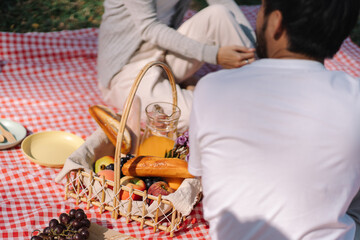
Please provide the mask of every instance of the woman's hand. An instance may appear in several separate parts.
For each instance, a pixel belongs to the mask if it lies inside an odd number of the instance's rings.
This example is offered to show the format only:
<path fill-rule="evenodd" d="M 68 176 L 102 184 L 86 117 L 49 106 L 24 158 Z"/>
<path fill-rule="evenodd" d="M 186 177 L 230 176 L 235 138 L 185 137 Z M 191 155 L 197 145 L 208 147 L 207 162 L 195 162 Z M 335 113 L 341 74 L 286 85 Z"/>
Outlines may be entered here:
<path fill-rule="evenodd" d="M 233 45 L 234 46 L 224 46 L 219 48 L 217 56 L 217 63 L 224 68 L 228 69 L 241 67 L 254 61 L 255 61 L 255 49 L 252 48 L 250 49 L 246 47 Z"/>

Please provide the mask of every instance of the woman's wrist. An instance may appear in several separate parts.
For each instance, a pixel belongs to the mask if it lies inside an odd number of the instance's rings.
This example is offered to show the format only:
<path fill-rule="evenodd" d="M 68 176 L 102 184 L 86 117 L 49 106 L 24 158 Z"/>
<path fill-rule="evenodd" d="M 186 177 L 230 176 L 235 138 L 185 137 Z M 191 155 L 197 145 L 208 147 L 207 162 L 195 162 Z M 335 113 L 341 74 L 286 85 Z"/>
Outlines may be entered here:
<path fill-rule="evenodd" d="M 219 46 L 215 45 L 205 45 L 203 50 L 203 54 L 204 62 L 205 62 L 216 65 L 217 63 L 217 56 L 219 48 Z"/>

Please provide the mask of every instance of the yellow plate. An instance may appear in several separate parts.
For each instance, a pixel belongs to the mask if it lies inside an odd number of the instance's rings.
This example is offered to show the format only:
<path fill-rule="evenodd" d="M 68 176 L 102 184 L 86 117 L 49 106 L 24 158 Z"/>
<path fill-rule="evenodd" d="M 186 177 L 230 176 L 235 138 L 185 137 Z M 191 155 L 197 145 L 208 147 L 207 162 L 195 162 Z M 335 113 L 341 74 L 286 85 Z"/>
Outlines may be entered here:
<path fill-rule="evenodd" d="M 83 139 L 71 133 L 60 131 L 47 131 L 45 132 L 41 132 L 30 135 L 24 139 L 21 145 L 21 148 L 26 157 L 30 160 L 40 165 L 51 167 L 62 167 L 69 156 L 78 148 L 84 143 Z"/>

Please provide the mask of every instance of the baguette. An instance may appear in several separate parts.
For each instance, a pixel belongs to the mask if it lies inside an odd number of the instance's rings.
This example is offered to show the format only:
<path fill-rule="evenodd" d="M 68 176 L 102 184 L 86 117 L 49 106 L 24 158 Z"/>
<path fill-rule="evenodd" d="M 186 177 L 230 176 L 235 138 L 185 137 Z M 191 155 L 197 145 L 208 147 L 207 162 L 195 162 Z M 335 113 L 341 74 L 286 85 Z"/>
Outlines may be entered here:
<path fill-rule="evenodd" d="M 89 112 L 90 114 L 95 120 L 102 129 L 113 145 L 116 147 L 117 138 L 119 125 L 121 120 L 121 115 L 116 114 L 106 107 L 104 106 L 98 105 L 94 105 L 89 108 Z M 129 131 L 125 128 L 123 136 L 121 148 L 121 152 L 125 154 L 129 153 L 131 149 L 131 136 Z"/>
<path fill-rule="evenodd" d="M 187 162 L 181 159 L 177 158 L 168 158 L 149 156 L 139 156 L 129 160 L 123 165 L 122 170 L 123 174 L 128 176 L 151 177 L 164 177 L 187 178 L 194 178 L 194 176 L 189 173 L 187 168 L 188 166 Z"/>

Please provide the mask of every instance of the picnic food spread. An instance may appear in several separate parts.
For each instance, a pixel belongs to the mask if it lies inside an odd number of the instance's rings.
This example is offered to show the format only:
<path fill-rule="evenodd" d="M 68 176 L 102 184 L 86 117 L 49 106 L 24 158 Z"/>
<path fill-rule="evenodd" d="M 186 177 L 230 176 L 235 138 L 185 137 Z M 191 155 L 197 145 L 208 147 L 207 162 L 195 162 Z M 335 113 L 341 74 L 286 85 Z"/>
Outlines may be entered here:
<path fill-rule="evenodd" d="M 177 158 L 164 158 L 149 156 L 141 156 L 135 157 L 131 154 L 121 158 L 121 171 L 125 176 L 121 178 L 120 183 L 124 185 L 132 186 L 140 191 L 148 190 L 148 194 L 158 196 L 160 192 L 163 195 L 167 195 L 175 191 L 181 184 L 185 178 L 194 178 L 187 170 L 187 162 Z M 109 156 L 104 156 L 96 161 L 94 170 L 99 177 L 104 176 L 106 180 L 114 181 L 114 164 L 113 157 Z M 129 197 L 123 193 L 120 193 L 121 200 L 125 200 Z M 157 187 L 159 184 L 164 191 L 156 191 Z M 141 200 L 140 196 L 134 195 L 133 196 L 138 196 L 132 200 Z"/>
<path fill-rule="evenodd" d="M 173 158 L 158 157 L 173 149 L 176 142 L 165 135 L 161 136 L 150 134 L 147 138 L 143 141 L 139 148 L 137 157 L 131 154 L 121 157 L 120 162 L 120 167 L 121 175 L 127 175 L 119 180 L 122 185 L 130 185 L 137 189 L 142 191 L 147 189 L 149 194 L 154 193 L 159 196 L 158 191 L 154 191 L 160 183 L 162 191 L 167 195 L 175 191 L 181 184 L 185 178 L 194 178 L 187 170 L 187 162 L 179 158 L 171 157 Z M 118 126 L 120 123 L 120 116 L 115 114 L 109 109 L 103 106 L 96 105 L 90 107 L 89 111 L 91 115 L 106 133 L 107 137 L 112 138 L 113 145 L 118 133 Z M 94 171 L 99 176 L 104 176 L 106 180 L 114 181 L 114 157 L 110 156 L 103 156 L 95 161 Z M 159 128 L 163 130 L 168 126 L 168 122 L 164 123 L 160 121 L 155 121 L 154 117 L 159 117 L 164 120 L 169 121 L 162 107 L 167 105 L 161 102 L 162 106 L 155 104 L 152 110 L 147 113 L 150 115 L 152 123 L 151 130 Z M 125 200 L 128 198 L 128 193 L 120 192 L 120 199 Z M 130 145 L 127 144 L 131 142 L 131 136 L 127 135 L 126 141 L 123 145 L 127 145 L 130 150 Z M 161 177 L 150 184 L 145 184 L 144 180 L 148 183 L 154 178 L 152 177 Z M 141 200 L 141 196 L 133 195 L 133 200 Z M 169 114 L 173 115 L 172 108 Z M 146 177 L 145 180 L 137 177 Z M 142 154 L 148 154 L 146 157 Z"/>
<path fill-rule="evenodd" d="M 149 194 L 154 191 L 149 190 L 151 185 L 155 183 L 162 182 L 165 189 L 170 188 L 170 193 L 177 189 L 185 178 L 194 178 L 187 170 L 187 162 L 178 158 L 170 158 L 150 156 L 140 156 L 134 157 L 134 155 L 128 154 L 122 157 L 120 165 L 122 175 L 127 175 L 121 179 L 121 184 L 125 185 L 130 182 L 141 187 L 136 189 L 143 190 L 147 189 Z M 114 181 L 114 158 L 111 156 L 103 156 L 95 161 L 94 168 L 94 172 L 99 176 L 104 176 L 106 180 Z M 127 198 L 121 197 L 122 200 Z"/>
<path fill-rule="evenodd" d="M 168 66 L 164 63 L 155 61 L 145 65 L 135 81 L 126 102 L 121 118 L 110 110 L 100 106 L 93 106 L 89 108 L 89 112 L 104 132 L 111 143 L 97 134 L 100 138 L 90 139 L 79 151 L 74 153 L 75 159 L 70 158 L 67 167 L 63 168 L 61 176 L 66 175 L 65 198 L 77 198 L 77 204 L 81 201 L 87 203 L 87 207 L 98 206 L 101 214 L 105 209 L 111 211 L 113 218 L 117 219 L 119 215 L 126 217 L 127 221 L 135 220 L 141 223 L 140 230 L 145 225 L 167 232 L 172 236 L 178 230 L 181 223 L 190 213 L 194 206 L 198 202 L 201 191 L 199 180 L 194 178 L 187 170 L 187 162 L 179 157 L 186 157 L 187 145 L 182 145 L 186 142 L 177 140 L 177 125 L 181 112 L 177 105 L 177 100 L 175 80 Z M 132 135 L 125 136 L 127 127 L 127 122 L 138 84 L 148 69 L 153 66 L 161 66 L 168 75 L 171 84 L 173 96 L 173 103 L 157 102 L 149 104 L 145 109 L 147 117 L 146 128 L 141 138 L 140 150 L 143 144 L 147 144 L 146 152 L 140 151 L 146 156 L 138 156 L 138 148 L 133 145 L 138 143 L 132 139 Z M 105 154 L 101 153 L 101 149 L 110 149 L 108 144 L 115 146 L 114 161 Z M 167 177 L 178 190 L 172 189 L 164 179 L 151 177 Z M 134 124 L 129 130 L 136 133 L 141 124 Z M 170 139 L 164 144 L 157 144 L 164 139 Z M 89 170 L 89 162 L 94 162 L 94 164 Z M 156 153 L 152 152 L 153 147 L 157 149 Z M 185 181 L 186 177 L 193 180 Z M 94 161 L 94 156 L 99 157 Z M 104 144 L 100 148 L 98 144 Z"/>

